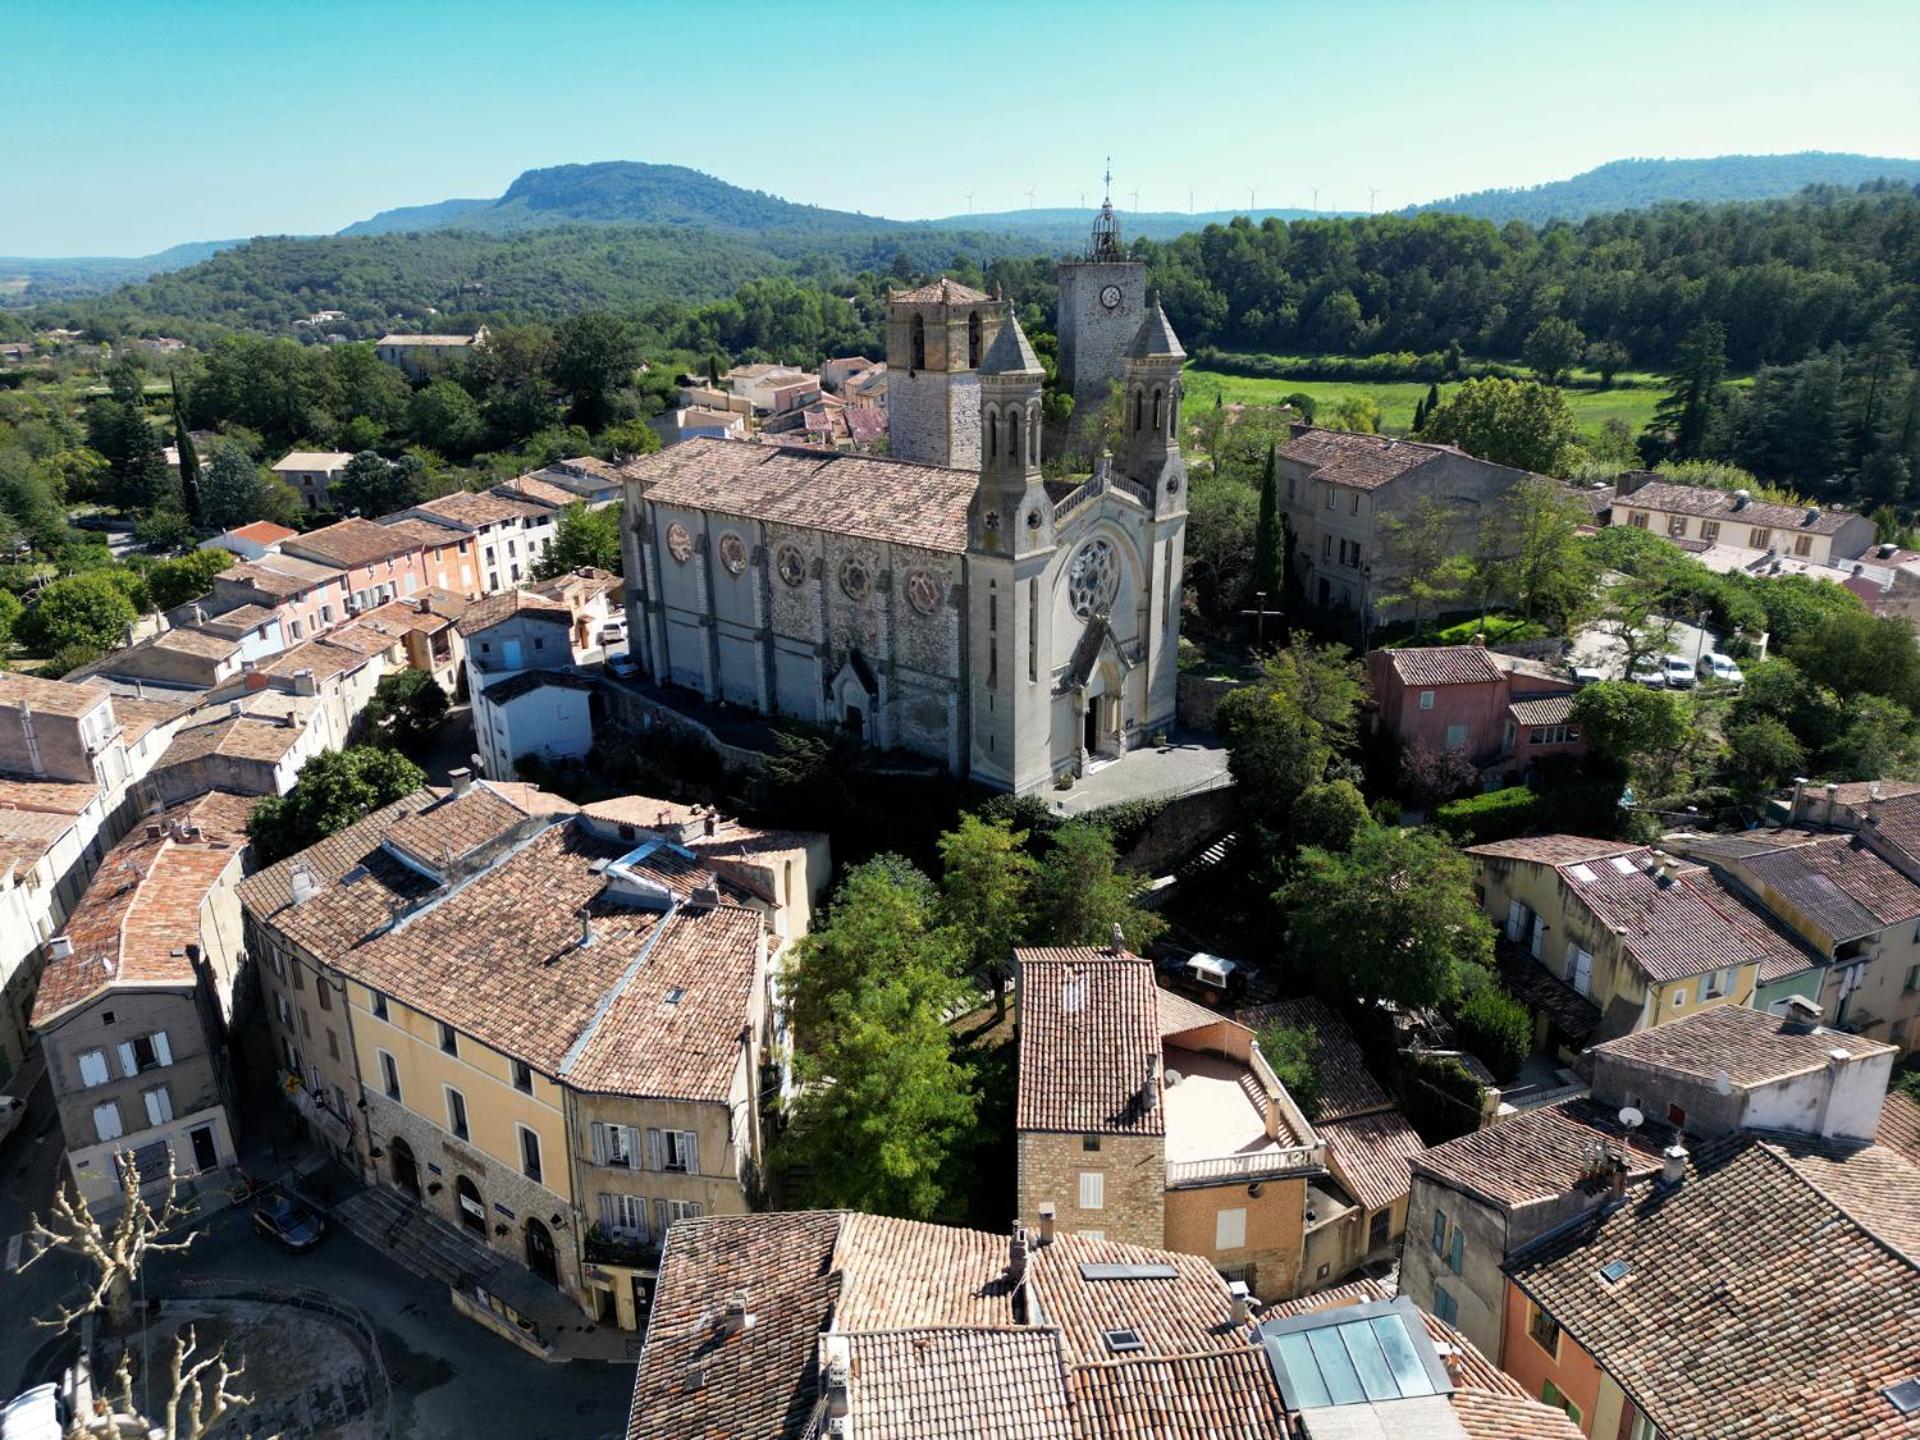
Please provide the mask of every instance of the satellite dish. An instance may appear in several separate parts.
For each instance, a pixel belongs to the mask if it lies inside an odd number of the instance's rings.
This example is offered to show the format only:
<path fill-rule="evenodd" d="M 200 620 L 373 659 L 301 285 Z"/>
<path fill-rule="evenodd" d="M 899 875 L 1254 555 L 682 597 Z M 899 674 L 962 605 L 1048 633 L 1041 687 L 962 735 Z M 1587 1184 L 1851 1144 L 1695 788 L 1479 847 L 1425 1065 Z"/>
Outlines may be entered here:
<path fill-rule="evenodd" d="M 1723 1070 L 1716 1074 L 1714 1082 L 1717 1093 L 1722 1096 L 1726 1096 L 1731 1093 L 1733 1087 L 1730 1075 Z"/>
<path fill-rule="evenodd" d="M 1618 1113 L 1618 1118 L 1623 1127 L 1629 1130 L 1637 1128 L 1644 1123 L 1644 1116 L 1641 1111 L 1632 1106 L 1625 1106 Z"/>

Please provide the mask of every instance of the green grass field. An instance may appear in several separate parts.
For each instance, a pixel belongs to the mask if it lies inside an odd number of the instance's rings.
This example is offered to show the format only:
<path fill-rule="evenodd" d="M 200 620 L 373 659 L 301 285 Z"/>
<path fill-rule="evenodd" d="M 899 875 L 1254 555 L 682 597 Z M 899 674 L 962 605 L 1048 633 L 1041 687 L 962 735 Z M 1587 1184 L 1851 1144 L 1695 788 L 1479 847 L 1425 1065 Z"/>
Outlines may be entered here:
<path fill-rule="evenodd" d="M 1216 394 L 1224 397 L 1224 403 L 1275 404 L 1285 395 L 1298 392 L 1310 396 L 1325 411 L 1352 395 L 1370 398 L 1381 408 L 1383 430 L 1403 434 L 1411 427 L 1415 405 L 1427 394 L 1427 383 L 1411 381 L 1399 382 L 1250 378 L 1222 373 L 1191 364 L 1186 371 L 1187 405 L 1189 412 L 1214 405 Z M 1612 389 L 1569 389 L 1565 393 L 1581 432 L 1597 434 L 1608 419 L 1620 418 L 1636 436 L 1650 420 L 1663 389 L 1653 375 L 1618 376 Z"/>

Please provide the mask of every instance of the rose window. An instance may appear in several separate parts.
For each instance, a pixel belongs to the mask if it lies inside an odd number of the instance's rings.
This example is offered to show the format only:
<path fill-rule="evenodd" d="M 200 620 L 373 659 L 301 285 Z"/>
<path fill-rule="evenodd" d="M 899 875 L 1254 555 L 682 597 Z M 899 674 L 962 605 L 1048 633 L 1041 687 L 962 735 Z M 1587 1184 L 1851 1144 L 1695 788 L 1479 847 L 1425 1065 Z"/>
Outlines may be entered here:
<path fill-rule="evenodd" d="M 940 583 L 928 570 L 916 569 L 910 573 L 907 583 L 907 594 L 910 603 L 915 610 L 924 615 L 932 615 L 938 610 L 942 599 L 942 588 Z"/>
<path fill-rule="evenodd" d="M 839 573 L 840 584 L 847 595 L 854 600 L 864 599 L 871 592 L 872 582 L 871 574 L 864 562 L 850 557 L 842 563 Z"/>
<path fill-rule="evenodd" d="M 748 562 L 747 550 L 743 541 L 739 535 L 732 532 L 728 532 L 722 535 L 718 545 L 718 553 L 722 564 L 728 572 L 737 575 L 743 572 Z"/>
<path fill-rule="evenodd" d="M 670 524 L 666 532 L 666 544 L 669 554 L 677 563 L 684 564 L 690 559 L 693 547 L 692 539 L 687 529 L 681 523 L 675 522 Z"/>
<path fill-rule="evenodd" d="M 1069 598 L 1075 614 L 1083 618 L 1109 611 L 1117 591 L 1119 576 L 1117 557 L 1111 543 L 1102 539 L 1094 539 L 1084 544 L 1069 564 Z"/>
<path fill-rule="evenodd" d="M 805 579 L 806 569 L 805 559 L 798 547 L 786 543 L 779 548 L 776 558 L 777 571 L 784 582 L 790 586 L 799 587 Z"/>

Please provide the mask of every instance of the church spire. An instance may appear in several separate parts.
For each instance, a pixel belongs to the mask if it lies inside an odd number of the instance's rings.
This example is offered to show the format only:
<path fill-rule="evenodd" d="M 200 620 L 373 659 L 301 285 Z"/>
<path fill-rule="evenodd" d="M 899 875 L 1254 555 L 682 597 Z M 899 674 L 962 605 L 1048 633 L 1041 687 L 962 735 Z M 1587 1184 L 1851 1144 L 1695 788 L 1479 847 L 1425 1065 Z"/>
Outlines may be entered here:
<path fill-rule="evenodd" d="M 1109 155 L 1105 173 L 1103 177 L 1104 195 L 1102 206 L 1094 222 L 1087 258 L 1092 261 L 1118 261 L 1124 259 L 1121 235 L 1111 199 L 1111 158 Z"/>
<path fill-rule="evenodd" d="M 1050 507 L 1046 506 L 1040 453 L 1042 395 L 1046 373 L 1025 334 L 1010 303 L 979 368 L 981 416 L 980 477 L 972 509 L 970 529 L 974 548 L 1016 555 L 1049 543 Z"/>

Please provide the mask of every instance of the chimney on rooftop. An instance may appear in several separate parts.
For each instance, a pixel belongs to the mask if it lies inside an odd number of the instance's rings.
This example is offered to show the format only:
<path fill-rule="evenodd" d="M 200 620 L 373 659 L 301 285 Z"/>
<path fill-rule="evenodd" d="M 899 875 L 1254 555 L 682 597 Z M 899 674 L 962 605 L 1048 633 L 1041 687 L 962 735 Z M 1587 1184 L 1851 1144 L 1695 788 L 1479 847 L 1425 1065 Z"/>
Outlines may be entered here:
<path fill-rule="evenodd" d="M 297 864 L 291 872 L 289 879 L 291 903 L 296 906 L 300 905 L 313 898 L 317 891 L 317 883 L 311 871 L 304 862 Z"/>
<path fill-rule="evenodd" d="M 1806 793 L 1809 782 L 1808 777 L 1795 777 L 1794 782 L 1790 819 L 1797 821 L 1806 818 Z"/>
<path fill-rule="evenodd" d="M 1876 781 L 1869 787 L 1866 821 L 1867 825 L 1878 826 L 1881 819 L 1882 797 L 1880 784 Z"/>
<path fill-rule="evenodd" d="M 709 812 L 704 818 L 704 835 L 711 836 L 716 835 L 717 825 L 717 816 Z"/>
<path fill-rule="evenodd" d="M 1612 1202 L 1624 1201 L 1627 1181 L 1627 1167 L 1624 1157 L 1616 1155 L 1612 1157 L 1608 1175 L 1609 1183 L 1609 1197 Z"/>
<path fill-rule="evenodd" d="M 1121 926 L 1117 921 L 1111 925 L 1110 936 L 1110 952 L 1116 955 L 1125 953 L 1126 947 L 1125 937 Z"/>
<path fill-rule="evenodd" d="M 582 923 L 580 936 L 578 942 L 579 948 L 588 948 L 595 944 L 596 938 L 592 923 L 591 912 L 583 910 L 581 917 Z"/>
<path fill-rule="evenodd" d="M 1244 1281 L 1236 1280 L 1229 1283 L 1232 1322 L 1237 1326 L 1243 1326 L 1249 1323 L 1251 1316 L 1250 1295 L 1249 1288 Z"/>
<path fill-rule="evenodd" d="M 1471 638 L 1470 643 L 1472 647 L 1483 649 L 1486 647 L 1486 637 L 1484 632 L 1477 631 Z"/>
<path fill-rule="evenodd" d="M 317 687 L 313 669 L 304 667 L 293 671 L 294 693 L 298 695 L 313 695 L 317 693 Z"/>
<path fill-rule="evenodd" d="M 1745 508 L 1751 501 L 1752 497 L 1750 491 L 1746 489 L 1738 489 L 1733 492 L 1733 503 L 1732 508 L 1737 511 Z"/>
<path fill-rule="evenodd" d="M 453 795 L 457 797 L 466 794 L 471 787 L 473 778 L 471 769 L 466 767 L 457 767 L 449 770 L 449 779 Z"/>
<path fill-rule="evenodd" d="M 1828 826 L 1833 825 L 1836 813 L 1838 784 L 1833 782 L 1828 782 L 1825 787 L 1825 807 L 1823 823 Z"/>
<path fill-rule="evenodd" d="M 1052 1244 L 1055 1238 L 1057 1209 L 1054 1203 L 1048 1202 L 1038 1206 L 1039 1230 L 1039 1241 L 1042 1246 Z"/>
<path fill-rule="evenodd" d="M 1816 522 L 1820 516 L 1820 508 L 1816 505 L 1810 505 L 1807 509 L 1805 515 L 1805 522 L 1809 524 Z"/>
<path fill-rule="evenodd" d="M 724 1313 L 723 1325 L 724 1333 L 730 1336 L 738 1335 L 753 1327 L 757 1317 L 749 1311 L 747 1292 L 743 1289 L 732 1293 L 727 1301 Z"/>
<path fill-rule="evenodd" d="M 1684 1179 L 1687 1161 L 1689 1157 L 1688 1150 L 1678 1142 L 1662 1150 L 1663 1162 L 1659 1181 L 1663 1187 L 1670 1188 L 1679 1186 Z"/>
<path fill-rule="evenodd" d="M 1029 1251 L 1029 1240 L 1025 1229 L 1017 1224 L 1013 1228 L 1009 1241 L 1008 1269 L 1010 1278 L 1016 1285 L 1024 1279 L 1026 1271 Z"/>

